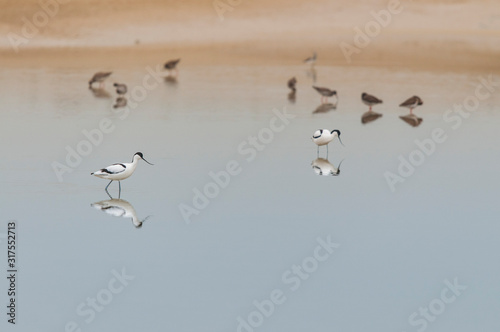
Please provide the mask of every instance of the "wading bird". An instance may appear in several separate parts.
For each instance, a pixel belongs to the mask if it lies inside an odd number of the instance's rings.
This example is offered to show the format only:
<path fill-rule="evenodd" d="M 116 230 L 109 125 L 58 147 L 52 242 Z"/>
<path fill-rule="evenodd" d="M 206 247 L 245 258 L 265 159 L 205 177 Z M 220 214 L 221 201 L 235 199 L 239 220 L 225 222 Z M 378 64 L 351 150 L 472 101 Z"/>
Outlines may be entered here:
<path fill-rule="evenodd" d="M 127 93 L 128 89 L 126 84 L 116 83 L 113 84 L 113 85 L 116 89 L 116 93 L 119 95 L 125 95 Z"/>
<path fill-rule="evenodd" d="M 169 75 L 170 75 L 172 70 L 176 71 L 175 72 L 175 76 L 177 76 L 178 72 L 178 71 L 176 67 L 178 63 L 179 63 L 181 59 L 179 58 L 180 59 L 172 60 L 171 60 L 165 63 L 164 68 L 169 71 Z"/>
<path fill-rule="evenodd" d="M 113 73 L 111 72 L 96 72 L 89 82 L 89 89 L 91 89 L 93 83 L 98 82 L 100 87 L 102 88 L 104 85 L 104 81 Z"/>
<path fill-rule="evenodd" d="M 287 86 L 293 91 L 291 92 L 295 92 L 296 90 L 296 85 L 297 81 L 295 77 L 292 77 L 292 78 L 288 80 Z"/>
<path fill-rule="evenodd" d="M 313 86 L 313 87 L 321 96 L 321 103 L 325 103 L 328 102 L 328 97 L 336 96 L 336 99 L 334 103 L 336 106 L 338 99 L 336 90 L 331 90 L 327 88 Z"/>
<path fill-rule="evenodd" d="M 410 109 L 410 114 L 413 114 L 413 109 L 417 107 L 418 106 L 423 105 L 423 102 L 421 98 L 417 96 L 414 96 L 410 98 L 406 100 L 406 101 L 399 105 L 401 107 L 405 107 Z"/>
<path fill-rule="evenodd" d="M 364 104 L 369 106 L 369 110 L 371 113 L 372 109 L 372 106 L 379 104 L 381 104 L 383 101 L 374 96 L 370 95 L 366 93 L 362 93 L 361 98 Z"/>
<path fill-rule="evenodd" d="M 105 188 L 105 191 L 109 194 L 107 190 L 110 184 L 114 181 L 119 181 L 119 193 L 121 193 L 121 185 L 120 181 L 126 179 L 131 176 L 134 172 L 137 166 L 139 160 L 141 159 L 148 163 L 148 164 L 153 165 L 144 159 L 142 152 L 136 152 L 133 157 L 133 161 L 130 163 L 117 163 L 104 168 L 90 174 L 103 179 L 111 180 Z"/>
<path fill-rule="evenodd" d="M 340 135 L 341 135 L 340 131 L 336 129 L 331 131 L 327 129 L 318 129 L 314 134 L 312 138 L 313 142 L 318 146 L 318 155 L 319 153 L 319 146 L 327 145 L 327 154 L 328 152 L 328 144 L 336 137 L 338 137 L 339 141 L 343 146 L 342 140 L 341 142 Z"/>

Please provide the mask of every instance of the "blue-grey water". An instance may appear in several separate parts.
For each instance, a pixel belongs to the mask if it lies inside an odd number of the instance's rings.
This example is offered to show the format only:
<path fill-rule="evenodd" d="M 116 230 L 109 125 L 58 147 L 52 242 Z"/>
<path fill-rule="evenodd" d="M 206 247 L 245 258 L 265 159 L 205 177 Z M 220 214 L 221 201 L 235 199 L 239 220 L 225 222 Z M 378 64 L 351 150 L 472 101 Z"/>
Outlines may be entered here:
<path fill-rule="evenodd" d="M 2 331 L 302 331 L 499 331 L 500 299 L 499 274 L 500 232 L 498 195 L 500 155 L 498 149 L 500 111 L 499 82 L 476 90 L 484 78 L 500 82 L 500 76 L 489 73 L 457 73 L 371 68 L 318 67 L 316 85 L 336 89 L 340 98 L 335 111 L 313 114 L 321 101 L 303 67 L 183 66 L 176 82 L 147 79 L 150 89 L 141 90 L 147 70 L 142 68 L 115 70 L 104 91 L 94 95 L 86 84 L 93 72 L 86 69 L 1 69 L 1 194 L 0 263 L 7 275 L 6 238 L 8 220 L 17 221 L 17 313 L 15 326 L 7 322 L 7 281 L 0 282 Z M 116 182 L 109 186 L 112 202 L 104 190 L 107 181 L 91 176 L 91 172 L 116 162 L 130 162 L 134 153 L 140 151 L 153 167 L 141 161 L 132 177 L 122 182 L 120 201 Z M 311 167 L 319 155 L 310 138 L 317 128 L 340 129 L 343 146 L 336 140 L 319 151 L 321 168 Z M 399 118 L 409 113 L 398 105 L 412 95 L 419 95 L 425 103 L 414 112 L 423 122 L 415 127 Z M 371 93 L 385 101 L 373 109 L 384 116 L 362 125 L 361 118 L 368 108 L 360 102 L 361 92 Z M 112 109 L 116 95 L 111 85 L 115 81 L 129 84 L 129 108 Z M 296 102 L 287 100 L 286 80 L 295 75 L 298 80 Z M 108 132 L 90 142 L 82 131 L 95 132 L 102 123 Z M 79 148 L 87 154 L 67 165 L 67 151 Z M 419 165 L 400 174 L 401 160 L 411 158 Z M 427 143 L 428 155 L 421 151 L 415 141 Z M 440 143 L 429 143 L 437 129 Z M 468 102 L 461 114 L 450 111 Z M 339 168 L 336 176 L 317 176 Z M 53 165 L 66 166 L 58 177 Z M 200 198 L 198 193 L 207 190 L 211 198 Z M 209 174 L 219 174 L 220 185 Z M 385 178 L 399 179 L 391 186 Z M 234 175 L 222 174 L 228 167 Z"/>

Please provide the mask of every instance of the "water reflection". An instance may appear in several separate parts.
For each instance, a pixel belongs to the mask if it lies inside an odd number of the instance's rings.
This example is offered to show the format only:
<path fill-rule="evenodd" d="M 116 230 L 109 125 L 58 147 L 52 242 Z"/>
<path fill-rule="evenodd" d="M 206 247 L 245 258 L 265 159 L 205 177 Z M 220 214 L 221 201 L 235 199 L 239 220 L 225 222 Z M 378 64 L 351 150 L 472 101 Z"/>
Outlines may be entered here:
<path fill-rule="evenodd" d="M 315 68 L 311 67 L 310 69 L 306 70 L 306 77 L 311 78 L 313 83 L 316 83 L 317 77 L 317 73 Z"/>
<path fill-rule="evenodd" d="M 109 92 L 103 88 L 100 87 L 98 88 L 91 87 L 90 89 L 94 96 L 94 97 L 99 98 L 111 98 L 111 96 Z"/>
<path fill-rule="evenodd" d="M 115 100 L 115 105 L 113 105 L 113 108 L 118 108 L 125 107 L 127 104 L 127 99 L 124 97 L 117 97 L 116 102 Z"/>
<path fill-rule="evenodd" d="M 410 113 L 404 116 L 400 116 L 400 119 L 407 123 L 413 127 L 417 127 L 422 123 L 423 119 L 418 117 L 415 115 Z"/>
<path fill-rule="evenodd" d="M 332 110 L 335 110 L 337 106 L 337 103 L 327 103 L 323 104 L 320 104 L 313 112 L 313 114 L 324 113 L 326 113 Z"/>
<path fill-rule="evenodd" d="M 133 225 L 137 228 L 141 228 L 143 223 L 151 216 L 146 217 L 142 220 L 139 219 L 133 206 L 128 201 L 121 199 L 110 199 L 93 203 L 91 206 L 108 214 L 116 217 L 131 218 Z"/>
<path fill-rule="evenodd" d="M 316 175 L 325 176 L 338 176 L 340 173 L 340 167 L 343 161 L 343 160 L 340 162 L 337 168 L 331 163 L 330 163 L 328 159 L 322 158 L 316 158 L 311 164 L 314 171 Z"/>
<path fill-rule="evenodd" d="M 169 75 L 164 77 L 164 80 L 167 85 L 176 85 L 178 82 L 177 78 L 178 77 Z"/>
<path fill-rule="evenodd" d="M 364 113 L 361 118 L 361 122 L 362 124 L 366 124 L 374 121 L 383 116 L 382 115 L 382 114 L 371 111 L 368 111 Z"/>

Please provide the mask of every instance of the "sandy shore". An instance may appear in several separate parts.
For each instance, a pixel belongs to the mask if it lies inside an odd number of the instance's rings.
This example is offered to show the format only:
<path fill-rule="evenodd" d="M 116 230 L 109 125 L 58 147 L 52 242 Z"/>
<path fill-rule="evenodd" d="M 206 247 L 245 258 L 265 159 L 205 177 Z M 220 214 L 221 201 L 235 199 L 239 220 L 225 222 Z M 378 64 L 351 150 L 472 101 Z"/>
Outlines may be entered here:
<path fill-rule="evenodd" d="M 183 62 L 201 64 L 298 64 L 314 50 L 319 54 L 318 65 L 402 66 L 406 67 L 457 70 L 463 69 L 500 70 L 500 4 L 492 0 L 403 1 L 399 4 L 388 1 L 370 1 L 366 0 L 338 1 L 315 0 L 309 1 L 220 0 L 216 11 L 213 0 L 205 1 L 186 0 L 180 1 L 134 1 L 61 0 L 61 5 L 54 0 L 21 0 L 16 2 L 1 0 L 0 32 L 4 37 L 0 43 L 0 56 L 5 65 L 22 66 L 73 66 L 77 63 L 87 66 L 105 68 L 162 62 L 167 58 L 182 57 Z M 23 33 L 31 22 L 36 31 L 28 39 Z M 37 19 L 43 19 L 44 12 L 48 20 L 34 25 Z M 12 44 L 18 42 L 18 52 L 14 51 Z M 51 3 L 51 7 L 40 4 Z"/>

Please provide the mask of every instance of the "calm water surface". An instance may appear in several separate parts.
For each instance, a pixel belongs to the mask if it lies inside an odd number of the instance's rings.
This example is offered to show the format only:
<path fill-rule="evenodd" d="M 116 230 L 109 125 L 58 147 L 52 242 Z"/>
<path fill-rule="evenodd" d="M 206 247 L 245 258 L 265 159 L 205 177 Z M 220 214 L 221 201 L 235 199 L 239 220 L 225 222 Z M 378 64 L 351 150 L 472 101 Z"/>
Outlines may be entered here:
<path fill-rule="evenodd" d="M 64 331 L 68 323 L 78 325 L 82 331 L 364 331 L 496 331 L 500 328 L 499 245 L 500 225 L 498 215 L 500 96 L 499 87 L 462 122 L 446 121 L 442 115 L 474 93 L 480 76 L 487 78 L 489 73 L 440 73 L 358 68 L 317 67 L 317 85 L 337 89 L 340 98 L 336 110 L 313 114 L 321 101 L 303 67 L 211 67 L 183 66 L 177 82 L 161 82 L 126 116 L 112 108 L 116 95 L 110 84 L 115 81 L 128 83 L 130 89 L 142 85 L 145 69 L 117 70 L 107 84 L 106 92 L 95 95 L 86 87 L 92 72 L 81 69 L 4 69 L 0 75 L 2 120 L 0 126 L 2 157 L 0 161 L 2 226 L 0 234 L 5 234 L 8 220 L 18 221 L 18 325 L 14 328 L 3 319 L 1 325 L 9 331 Z M 397 174 L 401 156 L 406 160 L 417 147 L 414 140 L 428 140 L 436 128 L 442 129 L 446 138 L 393 192 L 383 175 L 387 172 Z M 61 183 L 53 170 L 53 162 L 66 163 L 67 148 L 75 149 L 86 138 L 82 131 L 96 129 L 105 118 L 113 128 L 72 171 L 63 174 Z M 116 182 L 110 186 L 111 201 L 104 189 L 107 181 L 90 176 L 90 172 L 116 162 L 129 162 L 138 150 L 155 166 L 141 162 L 132 177 L 123 182 L 120 201 Z M 310 138 L 317 128 L 341 129 L 344 148 L 336 140 L 320 152 L 321 161 Z M 205 189 L 219 191 L 186 222 L 178 207 L 192 206 L 196 191 Z M 397 105 L 416 93 L 425 103 L 414 111 L 423 121 L 415 127 L 399 118 L 409 112 Z M 361 116 L 368 110 L 359 97 L 365 91 L 385 100 L 373 109 L 384 116 L 362 125 Z M 214 187 L 210 173 L 225 170 L 229 162 L 239 170 L 224 188 Z M 258 313 L 254 301 L 268 304 L 274 290 L 282 294 L 269 317 Z M 287 99 L 286 81 L 294 74 L 299 81 L 295 104 Z M 339 245 L 321 261 L 314 255 L 321 240 Z M 121 284 L 120 292 L 109 292 L 116 272 L 132 276 Z M 467 289 L 445 291 L 449 304 L 442 299 L 443 289 L 456 280 Z M 296 116 L 286 124 L 274 119 L 277 111 Z M 336 171 L 342 161 L 338 176 L 317 176 L 320 172 Z M 260 133 L 259 151 L 249 143 Z M 97 298 L 96 307 L 89 306 L 87 298 Z M 254 325 L 239 326 L 238 317 Z M 272 123 L 280 127 L 280 132 L 268 130 Z M 7 303 L 6 291 L 0 291 L 3 304 Z M 292 267 L 304 265 L 299 273 Z M 418 309 L 430 307 L 425 315 Z"/>

